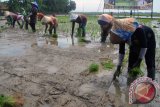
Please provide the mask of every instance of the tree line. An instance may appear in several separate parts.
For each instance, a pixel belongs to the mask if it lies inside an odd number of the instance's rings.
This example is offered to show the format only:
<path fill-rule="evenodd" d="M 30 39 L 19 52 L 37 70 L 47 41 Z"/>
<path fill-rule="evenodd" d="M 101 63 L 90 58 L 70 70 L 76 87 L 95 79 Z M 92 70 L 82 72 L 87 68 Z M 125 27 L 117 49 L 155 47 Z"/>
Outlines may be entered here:
<path fill-rule="evenodd" d="M 47 13 L 51 13 L 62 14 L 67 13 L 71 11 L 76 9 L 76 5 L 75 1 L 69 0 L 33 0 L 37 2 L 39 7 L 39 11 Z M 23 8 L 27 11 L 29 11 L 31 7 L 30 3 L 34 1 L 32 0 L 10 0 L 6 2 L 8 6 L 10 11 L 16 12 L 20 12 L 21 10 L 21 8 Z"/>

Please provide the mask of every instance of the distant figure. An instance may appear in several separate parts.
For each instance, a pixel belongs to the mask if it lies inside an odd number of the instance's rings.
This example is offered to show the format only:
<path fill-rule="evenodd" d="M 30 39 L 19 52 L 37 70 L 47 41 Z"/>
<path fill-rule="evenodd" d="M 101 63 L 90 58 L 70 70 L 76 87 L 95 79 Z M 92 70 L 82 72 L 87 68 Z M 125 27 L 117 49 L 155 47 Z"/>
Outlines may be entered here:
<path fill-rule="evenodd" d="M 71 14 L 70 19 L 70 20 L 72 23 L 72 36 L 74 32 L 75 23 L 78 23 L 79 24 L 79 28 L 82 29 L 82 37 L 85 37 L 86 35 L 85 26 L 86 28 L 87 21 L 87 17 L 85 15 L 81 14 L 77 15 L 78 14 Z"/>
<path fill-rule="evenodd" d="M 35 2 L 31 2 L 31 5 L 32 7 L 29 14 L 30 19 L 29 23 L 31 27 L 33 32 L 36 32 L 36 27 L 35 29 L 36 22 L 36 18 L 38 10 L 38 4 Z"/>
<path fill-rule="evenodd" d="M 113 12 L 111 12 L 110 15 L 113 16 Z"/>
<path fill-rule="evenodd" d="M 114 5 L 115 5 L 115 0 L 109 0 L 108 3 Z"/>
<path fill-rule="evenodd" d="M 132 9 L 130 12 L 130 17 L 132 17 Z"/>

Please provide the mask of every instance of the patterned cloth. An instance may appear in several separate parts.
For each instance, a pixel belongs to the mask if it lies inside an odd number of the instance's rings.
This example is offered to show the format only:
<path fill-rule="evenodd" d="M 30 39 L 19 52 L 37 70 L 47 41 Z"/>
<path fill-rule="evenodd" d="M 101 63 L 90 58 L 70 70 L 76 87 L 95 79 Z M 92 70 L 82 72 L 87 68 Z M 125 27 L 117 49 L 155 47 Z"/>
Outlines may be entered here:
<path fill-rule="evenodd" d="M 113 25 L 111 31 L 116 34 L 116 35 L 120 37 L 125 41 L 129 40 L 129 39 L 133 33 L 139 25 L 137 21 L 136 22 L 135 18 L 130 18 L 120 19 L 116 19 L 112 16 L 107 14 L 103 14 L 101 15 L 100 15 L 98 19 L 98 23 L 103 26 L 104 25 L 109 24 L 107 23 L 112 23 Z"/>

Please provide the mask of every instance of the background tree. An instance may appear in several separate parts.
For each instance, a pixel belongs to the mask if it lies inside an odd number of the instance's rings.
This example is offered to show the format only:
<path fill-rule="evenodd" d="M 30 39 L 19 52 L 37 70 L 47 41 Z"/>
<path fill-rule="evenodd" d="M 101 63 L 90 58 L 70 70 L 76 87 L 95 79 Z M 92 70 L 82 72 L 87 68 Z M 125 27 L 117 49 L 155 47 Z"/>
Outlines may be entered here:
<path fill-rule="evenodd" d="M 76 9 L 76 5 L 75 1 L 70 1 L 68 5 L 67 6 L 67 10 L 66 8 L 67 13 L 71 11 Z"/>
<path fill-rule="evenodd" d="M 8 3 L 9 10 L 15 12 L 20 12 L 22 7 L 26 10 L 29 11 L 31 7 L 30 3 L 33 1 L 36 1 L 38 3 L 39 7 L 39 11 L 46 13 L 51 13 L 49 14 L 58 13 L 67 13 L 72 10 L 75 10 L 76 8 L 76 3 L 74 1 L 64 0 L 9 0 Z"/>

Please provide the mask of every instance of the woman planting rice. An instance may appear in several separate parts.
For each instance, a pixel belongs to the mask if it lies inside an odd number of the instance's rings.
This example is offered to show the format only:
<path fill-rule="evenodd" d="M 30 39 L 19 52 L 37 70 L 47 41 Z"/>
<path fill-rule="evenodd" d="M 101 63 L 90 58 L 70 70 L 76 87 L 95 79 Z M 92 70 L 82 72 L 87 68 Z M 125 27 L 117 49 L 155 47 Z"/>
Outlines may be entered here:
<path fill-rule="evenodd" d="M 103 14 L 99 16 L 98 22 L 101 27 L 102 31 L 102 35 L 101 42 L 105 42 L 105 40 L 108 34 L 110 33 L 110 39 L 113 44 L 119 44 L 119 61 L 116 72 L 115 72 L 113 80 L 114 79 L 121 74 L 121 68 L 125 53 L 125 43 L 129 44 L 129 53 L 128 72 L 135 68 L 140 68 L 140 65 L 144 57 L 145 57 L 145 61 L 147 66 L 147 76 L 153 79 L 152 80 L 156 79 L 155 78 L 155 50 L 156 46 L 155 35 L 152 29 L 144 25 L 141 25 L 136 22 L 134 18 L 116 19 L 113 17 L 107 14 Z"/>
<path fill-rule="evenodd" d="M 24 22 L 24 18 L 23 15 L 19 15 L 15 13 L 9 11 L 5 11 L 5 13 L 4 14 L 7 19 L 12 26 L 15 27 L 15 24 L 16 20 L 18 24 L 21 28 L 22 27 Z M 22 26 L 19 21 L 21 20 L 22 22 Z"/>
<path fill-rule="evenodd" d="M 52 34 L 52 30 L 54 29 L 54 34 L 56 34 L 56 29 L 58 26 L 58 22 L 56 17 L 52 16 L 46 16 L 42 13 L 38 13 L 37 16 L 38 20 L 42 22 L 42 24 L 46 26 L 45 29 L 45 34 L 47 32 L 48 26 L 49 25 L 50 26 L 49 29 L 49 33 Z"/>
<path fill-rule="evenodd" d="M 87 22 L 87 17 L 86 16 L 81 14 L 79 15 L 75 14 L 71 14 L 70 19 L 70 20 L 72 23 L 72 37 L 74 32 L 75 23 L 78 23 L 79 25 L 79 30 L 82 29 L 82 37 L 85 37 L 86 34 L 85 29 Z"/>

